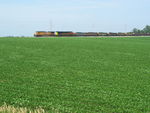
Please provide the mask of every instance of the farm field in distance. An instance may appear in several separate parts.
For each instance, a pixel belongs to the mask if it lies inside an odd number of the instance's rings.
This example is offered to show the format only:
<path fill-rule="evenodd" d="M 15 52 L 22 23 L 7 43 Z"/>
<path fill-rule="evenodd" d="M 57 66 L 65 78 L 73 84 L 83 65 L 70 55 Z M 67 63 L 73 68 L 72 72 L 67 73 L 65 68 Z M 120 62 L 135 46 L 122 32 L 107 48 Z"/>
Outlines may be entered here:
<path fill-rule="evenodd" d="M 41 108 L 48 112 L 61 113 L 94 113 L 99 112 L 110 113 L 114 112 L 119 113 L 124 112 L 135 113 L 139 113 L 141 112 L 146 113 L 150 112 L 150 37 L 112 37 L 98 38 L 94 37 L 86 38 L 83 37 L 79 38 L 73 37 L 61 38 L 0 38 L 0 107 L 5 104 L 17 107 L 25 107 L 31 109 Z"/>

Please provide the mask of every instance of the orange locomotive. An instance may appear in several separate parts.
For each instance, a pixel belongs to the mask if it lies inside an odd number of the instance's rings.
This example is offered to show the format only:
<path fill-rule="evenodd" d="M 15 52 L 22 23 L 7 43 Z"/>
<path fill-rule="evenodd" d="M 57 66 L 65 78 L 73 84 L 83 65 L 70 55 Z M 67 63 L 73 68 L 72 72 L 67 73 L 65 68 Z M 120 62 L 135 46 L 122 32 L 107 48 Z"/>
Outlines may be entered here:
<path fill-rule="evenodd" d="M 49 32 L 43 31 L 38 31 L 33 35 L 36 37 L 48 37 L 55 36 L 55 32 L 47 31 Z"/>

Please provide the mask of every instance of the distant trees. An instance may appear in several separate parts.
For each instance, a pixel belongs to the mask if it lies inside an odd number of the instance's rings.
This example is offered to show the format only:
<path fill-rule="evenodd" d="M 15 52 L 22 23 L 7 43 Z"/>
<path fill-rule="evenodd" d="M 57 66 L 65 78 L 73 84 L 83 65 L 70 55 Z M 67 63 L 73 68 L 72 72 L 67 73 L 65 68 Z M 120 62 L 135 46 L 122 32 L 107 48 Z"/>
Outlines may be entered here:
<path fill-rule="evenodd" d="M 135 28 L 134 28 L 132 32 L 136 34 L 150 34 L 150 26 L 148 25 L 146 25 L 145 28 L 142 29 L 142 30 Z"/>
<path fill-rule="evenodd" d="M 143 32 L 144 33 L 150 33 L 150 26 L 148 25 L 142 30 Z"/>
<path fill-rule="evenodd" d="M 133 31 L 133 33 L 138 34 L 136 33 L 141 33 L 141 30 L 140 29 L 134 28 Z"/>

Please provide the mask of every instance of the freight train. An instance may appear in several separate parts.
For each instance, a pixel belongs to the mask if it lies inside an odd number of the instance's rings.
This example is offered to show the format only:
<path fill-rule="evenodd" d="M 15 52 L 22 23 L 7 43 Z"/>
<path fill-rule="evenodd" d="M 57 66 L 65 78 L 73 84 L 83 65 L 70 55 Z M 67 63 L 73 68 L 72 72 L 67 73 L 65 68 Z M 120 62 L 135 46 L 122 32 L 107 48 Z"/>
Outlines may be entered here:
<path fill-rule="evenodd" d="M 110 33 L 102 32 L 79 32 L 65 31 L 38 31 L 33 35 L 36 37 L 79 37 L 86 36 L 84 37 L 89 36 L 150 36 L 150 33 L 141 33 L 143 34 L 139 33 L 141 34 L 136 34 L 132 32 L 123 33 L 119 32 L 120 33 L 116 33 L 108 32 Z"/>

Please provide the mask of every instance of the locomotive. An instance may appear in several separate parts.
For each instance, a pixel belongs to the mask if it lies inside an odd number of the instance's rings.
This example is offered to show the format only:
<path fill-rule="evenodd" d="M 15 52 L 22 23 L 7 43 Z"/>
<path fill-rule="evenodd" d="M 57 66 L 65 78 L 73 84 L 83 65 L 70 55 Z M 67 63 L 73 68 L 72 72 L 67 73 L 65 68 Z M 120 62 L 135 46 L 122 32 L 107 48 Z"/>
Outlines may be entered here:
<path fill-rule="evenodd" d="M 48 37 L 61 36 L 75 36 L 75 33 L 71 31 L 47 31 L 49 32 L 43 31 L 38 31 L 33 35 L 36 37 Z"/>
<path fill-rule="evenodd" d="M 36 37 L 44 37 L 55 36 L 55 32 L 51 32 L 47 31 L 49 32 L 43 31 L 38 31 L 33 35 Z"/>

